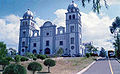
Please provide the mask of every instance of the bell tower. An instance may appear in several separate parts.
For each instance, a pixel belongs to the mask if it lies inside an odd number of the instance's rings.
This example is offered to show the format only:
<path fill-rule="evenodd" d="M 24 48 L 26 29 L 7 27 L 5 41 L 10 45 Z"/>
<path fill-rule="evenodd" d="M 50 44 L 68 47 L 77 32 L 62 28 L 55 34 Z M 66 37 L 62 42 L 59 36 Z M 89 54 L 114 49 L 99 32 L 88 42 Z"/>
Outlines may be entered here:
<path fill-rule="evenodd" d="M 33 13 L 28 9 L 23 16 L 23 19 L 20 19 L 20 26 L 19 39 L 19 50 L 18 48 L 19 52 L 20 55 L 25 55 L 27 51 L 28 52 L 29 52 L 30 46 L 30 37 L 31 37 L 33 32 L 31 31 L 35 29 L 34 24 L 36 23 L 33 19 Z"/>
<path fill-rule="evenodd" d="M 81 30 L 82 25 L 81 24 L 81 15 L 79 11 L 79 9 L 77 5 L 78 4 L 73 3 L 75 2 L 73 0 L 71 4 L 70 3 L 67 10 L 68 12 L 66 14 L 66 32 L 67 36 L 66 34 L 67 39 L 66 37 L 67 41 L 66 39 L 67 44 L 66 42 L 67 47 L 67 51 L 70 56 L 76 56 L 80 55 L 80 51 L 81 39 L 82 35 Z"/>

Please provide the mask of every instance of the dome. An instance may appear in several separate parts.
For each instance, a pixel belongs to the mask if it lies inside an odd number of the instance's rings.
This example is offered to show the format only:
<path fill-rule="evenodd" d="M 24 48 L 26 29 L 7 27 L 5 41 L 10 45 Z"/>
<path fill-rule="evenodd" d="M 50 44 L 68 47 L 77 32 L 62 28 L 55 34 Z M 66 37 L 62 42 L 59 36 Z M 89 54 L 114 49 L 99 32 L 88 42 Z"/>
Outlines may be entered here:
<path fill-rule="evenodd" d="M 46 21 L 43 25 L 44 26 L 52 26 L 52 23 L 50 21 Z"/>
<path fill-rule="evenodd" d="M 23 16 L 23 18 L 26 18 L 33 19 L 33 13 L 28 9 Z"/>
<path fill-rule="evenodd" d="M 74 11 L 79 11 L 77 4 L 73 3 L 75 2 L 73 0 L 71 4 L 70 3 L 67 10 L 70 12 L 76 10 Z"/>

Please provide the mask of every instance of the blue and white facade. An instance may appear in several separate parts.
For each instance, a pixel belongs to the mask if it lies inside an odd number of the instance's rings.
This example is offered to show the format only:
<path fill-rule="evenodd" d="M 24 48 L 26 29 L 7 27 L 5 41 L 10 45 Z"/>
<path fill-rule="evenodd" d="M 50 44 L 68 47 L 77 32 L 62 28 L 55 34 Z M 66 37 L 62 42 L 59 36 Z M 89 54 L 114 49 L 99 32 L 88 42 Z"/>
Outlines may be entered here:
<path fill-rule="evenodd" d="M 54 54 L 60 49 L 58 48 L 62 48 L 64 52 L 63 55 L 75 56 L 83 54 L 82 53 L 82 48 L 80 47 L 82 44 L 82 38 L 81 27 L 82 29 L 81 20 L 81 15 L 79 11 L 79 9 L 76 4 L 75 4 L 73 0 L 72 2 L 68 7 L 67 11 L 69 11 L 66 14 L 66 28 L 61 26 L 57 28 L 57 31 L 56 28 L 57 26 L 53 24 L 49 21 L 46 21 L 40 28 L 40 30 L 36 29 L 35 24 L 36 26 L 36 21 L 34 21 L 33 13 L 29 10 L 23 15 L 23 19 L 20 20 L 20 26 L 19 43 L 19 54 L 21 55 L 25 55 L 26 52 L 41 54 L 55 55 Z"/>

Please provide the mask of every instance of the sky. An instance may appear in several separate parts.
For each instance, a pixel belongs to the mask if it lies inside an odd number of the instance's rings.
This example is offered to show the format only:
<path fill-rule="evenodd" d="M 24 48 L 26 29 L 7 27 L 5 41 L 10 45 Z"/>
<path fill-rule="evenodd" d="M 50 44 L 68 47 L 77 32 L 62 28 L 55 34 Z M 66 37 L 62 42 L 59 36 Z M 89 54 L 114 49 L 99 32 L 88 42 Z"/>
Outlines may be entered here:
<path fill-rule="evenodd" d="M 33 12 L 35 21 L 36 21 L 38 26 L 40 27 L 45 21 L 50 20 L 52 23 L 57 25 L 57 27 L 61 26 L 65 26 L 65 14 L 67 11 L 68 5 L 73 1 L 71 0 L 0 0 L 0 41 L 1 41 L 5 42 L 8 48 L 13 48 L 17 50 L 18 48 L 19 34 L 20 20 L 25 12 L 29 9 Z M 111 39 L 113 39 L 111 33 L 110 35 L 109 27 L 112 23 L 114 20 L 116 16 L 120 16 L 120 0 L 107 0 L 108 5 L 109 3 L 109 7 L 107 10 L 104 6 L 104 4 L 105 3 L 101 2 L 102 6 L 100 13 L 101 14 L 99 14 L 92 12 L 92 4 L 90 3 L 91 4 L 85 3 L 87 4 L 85 8 L 83 7 L 80 1 L 81 0 L 75 0 L 75 2 L 78 6 L 80 10 L 81 15 L 82 29 L 82 41 L 83 43 L 90 42 L 92 41 L 95 46 L 101 48 L 99 47 L 103 47 L 107 50 L 113 49 L 113 47 L 111 43 Z"/>

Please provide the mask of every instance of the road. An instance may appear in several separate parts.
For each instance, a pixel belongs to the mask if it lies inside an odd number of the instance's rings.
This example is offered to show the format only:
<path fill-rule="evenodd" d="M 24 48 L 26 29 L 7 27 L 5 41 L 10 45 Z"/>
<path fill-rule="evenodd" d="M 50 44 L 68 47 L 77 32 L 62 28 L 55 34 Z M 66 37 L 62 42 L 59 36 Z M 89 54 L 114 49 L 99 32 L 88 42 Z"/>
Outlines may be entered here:
<path fill-rule="evenodd" d="M 114 59 L 109 59 L 109 60 L 105 58 L 101 58 L 103 59 L 100 59 L 88 69 L 88 70 L 83 73 L 84 74 L 120 74 L 120 63 Z"/>

